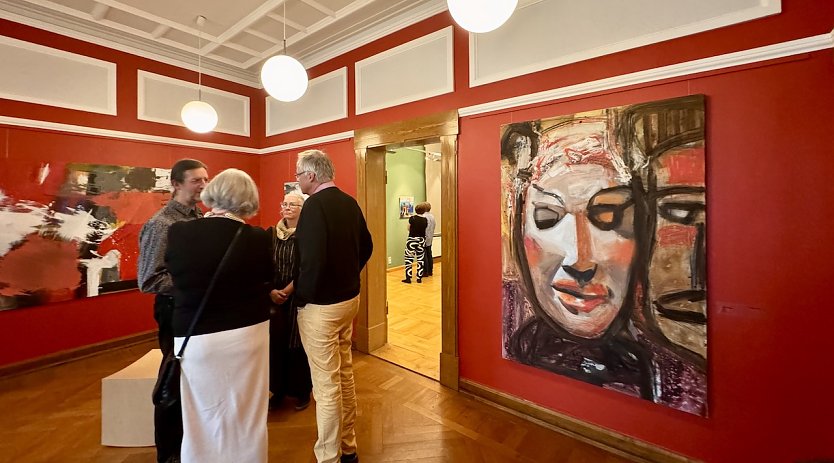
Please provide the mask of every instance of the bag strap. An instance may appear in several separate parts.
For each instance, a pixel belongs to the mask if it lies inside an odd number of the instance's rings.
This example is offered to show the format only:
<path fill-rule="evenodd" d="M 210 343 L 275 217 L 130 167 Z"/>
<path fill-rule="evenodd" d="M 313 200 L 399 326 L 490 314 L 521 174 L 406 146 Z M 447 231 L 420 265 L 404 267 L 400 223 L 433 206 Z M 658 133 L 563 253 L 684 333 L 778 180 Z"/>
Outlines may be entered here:
<path fill-rule="evenodd" d="M 199 307 L 189 327 L 187 334 L 179 351 L 175 358 L 182 359 L 185 348 L 189 340 L 192 335 L 198 321 L 204 310 L 210 295 L 214 288 L 218 277 L 226 263 L 231 253 L 231 251 L 241 234 L 244 226 L 242 223 L 237 230 L 213 276 L 202 299 Z"/>

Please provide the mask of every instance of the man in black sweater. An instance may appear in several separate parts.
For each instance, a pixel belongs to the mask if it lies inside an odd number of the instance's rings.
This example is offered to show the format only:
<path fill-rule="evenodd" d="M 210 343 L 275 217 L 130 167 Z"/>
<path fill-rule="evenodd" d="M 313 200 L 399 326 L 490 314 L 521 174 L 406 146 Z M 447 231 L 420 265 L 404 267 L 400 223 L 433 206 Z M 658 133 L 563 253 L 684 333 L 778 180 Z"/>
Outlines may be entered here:
<path fill-rule="evenodd" d="M 370 257 L 373 245 L 364 217 L 355 199 L 338 189 L 333 182 L 335 176 L 332 162 L 323 151 L 309 150 L 298 154 L 296 177 L 303 193 L 311 195 L 303 207 L 296 231 L 299 263 L 299 273 L 294 285 L 298 311 L 299 332 L 310 364 L 316 408 L 318 435 L 314 450 L 318 462 L 331 462 L 351 463 L 358 462 L 355 431 L 356 403 L 351 350 L 352 322 L 358 311 L 360 284 L 360 272 Z"/>

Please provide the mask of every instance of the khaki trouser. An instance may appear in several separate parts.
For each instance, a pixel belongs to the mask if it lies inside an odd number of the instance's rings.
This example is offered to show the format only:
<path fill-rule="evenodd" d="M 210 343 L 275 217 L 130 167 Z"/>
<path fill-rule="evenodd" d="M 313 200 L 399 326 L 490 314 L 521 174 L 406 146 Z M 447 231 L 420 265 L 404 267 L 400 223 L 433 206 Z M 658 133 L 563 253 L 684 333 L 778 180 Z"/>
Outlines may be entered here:
<path fill-rule="evenodd" d="M 308 357 L 316 406 L 318 438 L 314 447 L 315 455 L 319 463 L 330 463 L 339 461 L 340 454 L 356 453 L 356 436 L 354 427 L 356 414 L 356 400 L 351 349 L 352 321 L 358 312 L 359 296 L 347 301 L 329 305 L 308 304 L 299 308 L 297 318 L 302 342 Z"/>

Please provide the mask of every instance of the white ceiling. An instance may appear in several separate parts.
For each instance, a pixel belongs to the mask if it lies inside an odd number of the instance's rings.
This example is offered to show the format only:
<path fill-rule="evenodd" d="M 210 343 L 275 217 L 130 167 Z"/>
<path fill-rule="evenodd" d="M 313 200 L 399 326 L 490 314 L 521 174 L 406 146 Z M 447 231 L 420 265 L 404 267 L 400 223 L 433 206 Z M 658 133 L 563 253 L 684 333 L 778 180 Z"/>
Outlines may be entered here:
<path fill-rule="evenodd" d="M 0 17 L 189 68 L 196 68 L 198 41 L 202 40 L 203 66 L 207 73 L 252 85 L 259 85 L 258 75 L 262 61 L 283 50 L 283 35 L 285 25 L 287 53 L 298 59 L 308 68 L 374 40 L 446 10 L 446 0 L 0 0 Z M 205 16 L 207 20 L 202 28 L 195 22 L 198 15 Z"/>

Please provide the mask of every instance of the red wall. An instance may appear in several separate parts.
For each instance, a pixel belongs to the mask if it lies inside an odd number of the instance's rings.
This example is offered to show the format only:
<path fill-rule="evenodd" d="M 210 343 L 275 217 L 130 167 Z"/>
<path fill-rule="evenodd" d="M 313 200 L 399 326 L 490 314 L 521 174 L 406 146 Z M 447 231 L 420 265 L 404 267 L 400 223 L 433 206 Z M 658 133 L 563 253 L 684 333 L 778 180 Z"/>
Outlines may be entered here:
<path fill-rule="evenodd" d="M 830 391 L 834 378 L 828 332 L 834 321 L 824 273 L 834 256 L 828 237 L 834 221 L 824 208 L 834 197 L 834 184 L 827 178 L 834 167 L 834 140 L 828 135 L 834 125 L 834 62 L 830 49 L 775 61 L 461 119 L 459 141 L 459 326 L 461 377 L 692 457 L 718 462 L 789 461 L 834 456 L 834 400 Z M 698 93 L 707 96 L 709 335 L 709 418 L 700 418 L 501 359 L 499 189 L 499 125 L 512 122 Z M 782 0 L 782 14 L 469 89 L 467 35 L 455 29 L 456 92 L 358 116 L 351 92 L 348 118 L 263 139 L 263 93 L 220 82 L 217 87 L 252 95 L 253 140 L 214 133 L 210 141 L 260 147 L 297 141 L 661 66 L 830 32 L 834 22 L 834 3 L 829 0 Z M 0 312 L 0 365 L 152 328 L 150 299 L 134 292 L 45 307 Z M 74 161 L 167 165 L 187 154 L 209 161 L 212 173 L 234 164 L 253 173 L 262 187 L 262 226 L 276 222 L 283 181 L 293 181 L 295 149 L 254 158 L 238 154 L 0 128 L 0 139 L 11 156 L 64 156 L 70 152 Z M 200 137 L 178 128 L 134 120 L 136 67 L 177 77 L 184 71 L 119 53 L 120 72 L 119 118 L 0 100 L 0 114 L 195 139 Z M 352 90 L 354 62 L 452 24 L 447 14 L 441 14 L 310 69 L 311 78 L 347 65 L 348 87 Z M 67 43 L 66 48 L 108 60 L 113 51 L 2 22 L 2 33 L 33 41 Z M 357 191 L 352 140 L 320 145 L 336 159 L 337 184 L 350 193 Z"/>
<path fill-rule="evenodd" d="M 22 118 L 168 137 L 195 140 L 239 146 L 254 147 L 262 145 L 264 130 L 264 102 L 260 91 L 248 86 L 227 81 L 203 74 L 203 85 L 250 97 L 251 137 L 247 137 L 213 132 L 206 134 L 198 134 L 183 127 L 145 121 L 137 119 L 137 71 L 141 70 L 197 83 L 197 72 L 184 69 L 27 26 L 0 19 L 0 34 L 5 36 L 115 63 L 117 67 L 117 115 L 113 116 L 4 99 L 0 98 L 0 115 Z"/>
<path fill-rule="evenodd" d="M 152 316 L 152 298 L 137 291 L 131 291 L 22 309 L 0 311 L 0 366 L 157 328 Z M 231 152 L 147 143 L 0 126 L 0 188 L 11 196 L 16 192 L 32 191 L 32 178 L 25 173 L 41 163 L 49 163 L 54 170 L 69 162 L 156 167 L 169 167 L 179 158 L 190 157 L 199 159 L 206 163 L 211 174 L 230 167 L 240 168 L 259 178 L 259 159 L 255 156 Z M 29 196 L 17 199 L 40 200 Z"/>
<path fill-rule="evenodd" d="M 834 407 L 830 332 L 834 317 L 827 290 L 827 269 L 834 258 L 834 248 L 829 244 L 834 218 L 822 210 L 834 198 L 832 130 L 834 97 L 832 52 L 827 50 L 778 64 L 722 73 L 483 116 L 461 120 L 459 178 L 459 264 L 459 341 L 462 377 L 558 411 L 709 462 L 790 461 L 834 455 L 834 427 L 830 422 Z M 501 358 L 501 254 L 499 220 L 500 175 L 499 126 L 507 123 L 686 95 L 706 94 L 707 126 L 709 369 L 709 418 L 703 419 L 509 361 Z"/>
<path fill-rule="evenodd" d="M 834 255 L 826 240 L 834 220 L 819 209 L 834 196 L 828 173 L 834 166 L 834 142 L 827 134 L 834 125 L 830 109 L 834 100 L 832 52 L 828 50 L 689 77 L 609 91 L 485 115 L 462 118 L 459 141 L 459 276 L 458 323 L 461 377 L 673 451 L 710 462 L 795 461 L 834 456 L 834 399 L 829 389 L 834 377 L 828 333 L 834 320 L 827 298 L 823 271 Z M 506 123 L 698 93 L 707 95 L 707 171 L 709 222 L 709 418 L 701 418 L 501 359 L 501 255 L 499 221 L 499 126 Z M 285 143 L 584 82 L 827 33 L 834 27 L 834 3 L 827 0 L 783 0 L 779 15 L 581 62 L 475 88 L 468 88 L 467 34 L 455 29 L 455 92 L 268 138 L 267 144 Z M 348 87 L 353 89 L 353 63 L 452 24 L 443 13 L 316 67 L 311 76 L 348 66 Z M 789 272 L 785 264 L 810 263 L 808 272 Z M 349 113 L 355 113 L 355 98 L 349 96 Z"/>
<path fill-rule="evenodd" d="M 261 177 L 264 181 L 260 184 L 261 196 L 261 226 L 266 227 L 274 225 L 280 218 L 280 204 L 283 199 L 283 186 L 285 182 L 295 182 L 296 162 L 298 153 L 307 149 L 319 149 L 325 151 L 334 163 L 335 173 L 335 183 L 341 190 L 353 196 L 356 194 L 356 162 L 352 139 L 341 141 L 312 145 L 264 155 L 260 159 L 259 167 Z"/>
<path fill-rule="evenodd" d="M 6 36 L 117 63 L 117 116 L 112 116 L 10 100 L 0 99 L 0 115 L 158 136 L 250 147 L 263 146 L 263 101 L 260 91 L 251 87 L 204 75 L 204 85 L 250 97 L 251 138 L 220 133 L 198 134 L 182 127 L 137 120 L 137 69 L 195 82 L 198 73 L 1 19 L 0 33 Z M 178 159 L 190 156 L 204 161 L 212 174 L 228 167 L 242 168 L 259 181 L 259 158 L 232 151 L 212 150 L 21 128 L 0 126 L 0 189 L 8 193 L 19 192 L 17 199 L 39 200 L 39 190 L 30 176 L 20 174 L 43 162 L 55 169 L 67 162 L 78 162 L 153 167 L 169 167 Z M 0 312 L 0 366 L 137 333 L 156 328 L 152 313 L 152 297 L 132 291 L 48 305 Z"/>

